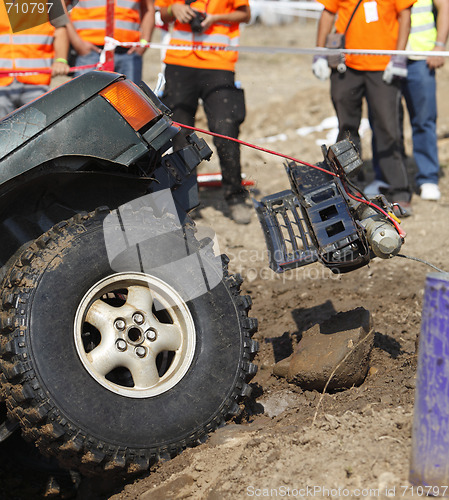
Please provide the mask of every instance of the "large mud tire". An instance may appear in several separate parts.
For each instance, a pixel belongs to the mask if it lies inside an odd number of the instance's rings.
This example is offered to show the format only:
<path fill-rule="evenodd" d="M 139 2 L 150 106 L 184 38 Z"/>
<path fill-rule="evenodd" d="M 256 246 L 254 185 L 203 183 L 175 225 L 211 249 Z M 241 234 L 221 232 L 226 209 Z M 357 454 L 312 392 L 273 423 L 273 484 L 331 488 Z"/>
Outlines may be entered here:
<path fill-rule="evenodd" d="M 225 418 L 238 412 L 240 398 L 250 393 L 248 382 L 257 370 L 251 362 L 258 344 L 250 338 L 258 323 L 247 314 L 251 304 L 250 297 L 239 294 L 241 278 L 227 274 L 227 258 L 221 257 L 224 272 L 218 284 L 209 292 L 184 303 L 179 319 L 181 324 L 193 320 L 182 341 L 193 342 L 193 347 L 178 364 L 184 372 L 173 383 L 146 390 L 144 381 L 142 393 L 133 398 L 133 388 L 125 384 L 111 389 L 96 371 L 96 364 L 89 365 L 89 357 L 77 343 L 74 323 L 87 292 L 114 274 L 108 261 L 103 233 L 103 220 L 110 211 L 98 210 L 94 213 L 79 216 L 59 224 L 38 239 L 19 257 L 6 276 L 1 297 L 1 387 L 10 418 L 20 421 L 24 437 L 35 442 L 43 454 L 56 456 L 64 467 L 77 469 L 90 474 L 108 470 L 131 472 L 143 470 L 161 457 L 173 456 L 187 446 L 195 445 L 223 422 Z M 121 284 L 126 288 L 129 278 L 149 277 L 139 268 L 128 268 Z M 170 276 L 150 277 L 149 288 L 155 283 L 164 283 L 162 290 L 174 290 Z M 151 219 L 153 214 L 142 215 Z"/>

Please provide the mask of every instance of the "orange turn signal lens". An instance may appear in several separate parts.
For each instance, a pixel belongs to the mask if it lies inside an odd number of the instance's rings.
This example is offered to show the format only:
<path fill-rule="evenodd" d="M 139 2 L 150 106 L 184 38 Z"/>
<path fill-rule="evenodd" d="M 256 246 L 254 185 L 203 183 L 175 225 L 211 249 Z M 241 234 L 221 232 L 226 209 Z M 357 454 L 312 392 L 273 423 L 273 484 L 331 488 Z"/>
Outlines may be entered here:
<path fill-rule="evenodd" d="M 161 115 L 160 110 L 153 106 L 145 96 L 141 94 L 137 86 L 131 82 L 125 80 L 117 82 L 109 86 L 100 92 L 100 95 L 106 99 L 123 117 L 130 125 L 136 131 L 140 129 L 154 119 Z"/>

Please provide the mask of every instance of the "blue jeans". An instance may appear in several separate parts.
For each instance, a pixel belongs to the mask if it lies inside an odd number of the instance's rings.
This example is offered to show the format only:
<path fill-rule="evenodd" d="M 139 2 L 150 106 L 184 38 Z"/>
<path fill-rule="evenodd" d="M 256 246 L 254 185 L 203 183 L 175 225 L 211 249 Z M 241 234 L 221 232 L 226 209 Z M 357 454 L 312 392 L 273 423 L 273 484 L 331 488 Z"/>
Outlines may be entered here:
<path fill-rule="evenodd" d="M 114 71 L 123 74 L 135 83 L 138 84 L 142 81 L 142 56 L 135 54 L 120 54 L 114 53 Z M 99 54 L 92 50 L 89 54 L 82 56 L 78 55 L 76 59 L 76 66 L 80 66 L 96 64 L 99 62 Z M 86 69 L 75 73 L 75 77 L 92 70 Z"/>
<path fill-rule="evenodd" d="M 439 168 L 436 127 L 437 112 L 435 71 L 428 68 L 425 60 L 408 60 L 408 75 L 403 86 L 403 94 L 405 98 L 411 122 L 414 158 L 418 169 L 416 177 L 417 188 L 424 183 L 431 183 L 438 184 Z"/>
<path fill-rule="evenodd" d="M 36 98 L 39 97 L 48 90 L 48 86 L 41 85 L 27 84 L 22 83 L 14 79 L 10 85 L 4 87 L 0 87 L 0 119 L 12 112 L 16 109 Z"/>

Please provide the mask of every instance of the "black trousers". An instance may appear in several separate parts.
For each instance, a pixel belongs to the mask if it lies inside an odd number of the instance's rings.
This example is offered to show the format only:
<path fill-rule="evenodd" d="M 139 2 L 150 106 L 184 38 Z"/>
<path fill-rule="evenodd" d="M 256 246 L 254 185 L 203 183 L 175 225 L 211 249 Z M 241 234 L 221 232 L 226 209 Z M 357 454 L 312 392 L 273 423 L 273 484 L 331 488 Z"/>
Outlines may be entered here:
<path fill-rule="evenodd" d="M 163 102 L 172 110 L 174 121 L 193 127 L 195 123 L 195 115 L 201 98 L 210 131 L 238 139 L 240 125 L 244 120 L 246 112 L 243 89 L 236 89 L 234 79 L 235 75 L 233 71 L 203 69 L 172 65 L 166 65 L 165 74 L 166 81 Z M 213 141 L 218 153 L 222 174 L 222 182 L 225 198 L 232 202 L 246 196 L 246 191 L 241 186 L 241 174 L 240 147 L 238 143 L 225 139 L 213 137 Z M 192 132 L 184 128 L 174 139 L 174 149 L 178 150 L 186 145 L 185 136 Z"/>
<path fill-rule="evenodd" d="M 382 81 L 383 71 L 359 71 L 347 68 L 346 72 L 342 74 L 333 69 L 331 77 L 331 97 L 339 122 L 339 130 L 338 141 L 349 137 L 360 151 L 360 138 L 358 132 L 361 120 L 363 98 L 367 99 L 370 115 L 370 121 L 375 138 L 376 156 L 384 181 L 390 185 L 390 189 L 385 193 L 390 202 L 410 201 L 411 193 L 406 169 L 401 152 L 402 140 L 400 136 L 399 115 L 399 105 L 401 94 L 399 86 L 394 83 L 389 85 Z"/>

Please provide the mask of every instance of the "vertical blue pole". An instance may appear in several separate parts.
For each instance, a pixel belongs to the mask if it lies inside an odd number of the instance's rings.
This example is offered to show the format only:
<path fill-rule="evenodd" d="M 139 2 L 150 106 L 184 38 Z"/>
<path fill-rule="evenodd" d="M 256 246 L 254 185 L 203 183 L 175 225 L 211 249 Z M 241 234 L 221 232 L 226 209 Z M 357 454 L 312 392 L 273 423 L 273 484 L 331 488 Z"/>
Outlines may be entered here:
<path fill-rule="evenodd" d="M 432 486 L 449 486 L 449 273 L 431 273 L 427 275 L 422 314 L 421 333 L 419 344 L 417 376 L 415 395 L 413 428 L 412 435 L 412 454 L 410 468 L 410 482 L 415 485 Z"/>

